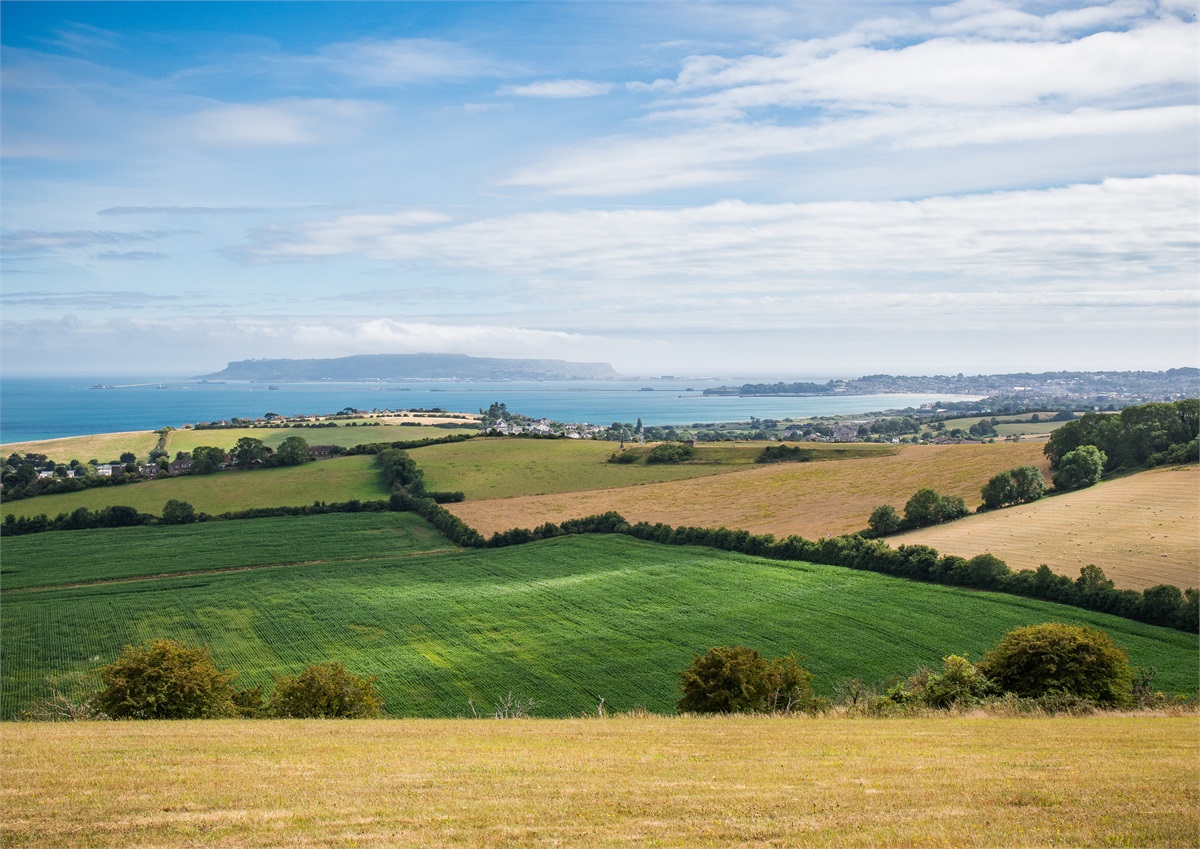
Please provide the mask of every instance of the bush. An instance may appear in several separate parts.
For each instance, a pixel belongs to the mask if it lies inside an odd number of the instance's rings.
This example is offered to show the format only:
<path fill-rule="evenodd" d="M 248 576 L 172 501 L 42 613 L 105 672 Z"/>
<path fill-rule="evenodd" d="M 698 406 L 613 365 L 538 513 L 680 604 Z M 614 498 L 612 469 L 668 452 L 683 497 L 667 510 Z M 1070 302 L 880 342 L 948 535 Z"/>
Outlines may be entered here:
<path fill-rule="evenodd" d="M 767 662 L 756 649 L 740 646 L 711 648 L 704 656 L 696 656 L 691 666 L 681 673 L 681 688 L 684 694 L 676 706 L 680 712 L 717 713 L 811 710 L 819 705 L 811 691 L 811 674 L 800 665 L 800 658 L 794 655 Z"/>
<path fill-rule="evenodd" d="M 984 657 L 978 668 L 1003 690 L 1023 697 L 1040 698 L 1054 693 L 1081 698 L 1103 705 L 1125 704 L 1130 698 L 1132 674 L 1127 655 L 1105 632 L 1081 626 L 1048 623 L 1018 628 L 1005 634 L 998 645 Z"/>
<path fill-rule="evenodd" d="M 647 454 L 647 464 L 678 464 L 694 458 L 695 452 L 694 447 L 686 443 L 676 442 L 658 444 Z"/>
<path fill-rule="evenodd" d="M 334 662 L 320 665 L 309 664 L 298 677 L 286 676 L 277 681 L 270 699 L 270 713 L 275 716 L 297 718 L 368 718 L 383 715 L 383 704 L 376 687 L 377 677 L 363 678 L 350 673 L 342 664 Z"/>
<path fill-rule="evenodd" d="M 964 656 L 951 655 L 943 658 L 943 671 L 938 674 L 924 668 L 887 691 L 886 699 L 897 704 L 914 704 L 937 709 L 970 706 L 997 692 L 996 686 L 974 665 Z"/>
<path fill-rule="evenodd" d="M 183 719 L 206 718 L 234 715 L 233 690 L 229 683 L 237 673 L 218 669 L 208 647 L 191 647 L 175 640 L 159 639 L 136 647 L 128 645 L 114 662 L 97 670 L 104 688 L 96 698 L 96 706 L 113 719 Z"/>

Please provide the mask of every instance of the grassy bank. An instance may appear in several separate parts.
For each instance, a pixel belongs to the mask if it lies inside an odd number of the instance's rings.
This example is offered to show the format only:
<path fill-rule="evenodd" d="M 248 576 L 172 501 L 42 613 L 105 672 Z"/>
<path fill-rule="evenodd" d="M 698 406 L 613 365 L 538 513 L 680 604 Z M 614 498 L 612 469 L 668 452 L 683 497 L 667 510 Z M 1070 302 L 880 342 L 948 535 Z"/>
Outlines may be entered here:
<path fill-rule="evenodd" d="M 120 847 L 241 845 L 245 846 L 773 846 L 1023 847 L 1034 846 L 1196 846 L 1198 831 L 1198 742 L 1195 716 L 1026 719 L 954 718 L 895 720 L 625 718 L 552 721 L 272 721 L 146 722 L 0 726 L 6 765 L 0 776 L 6 811 L 0 829 L 4 845 Z"/>

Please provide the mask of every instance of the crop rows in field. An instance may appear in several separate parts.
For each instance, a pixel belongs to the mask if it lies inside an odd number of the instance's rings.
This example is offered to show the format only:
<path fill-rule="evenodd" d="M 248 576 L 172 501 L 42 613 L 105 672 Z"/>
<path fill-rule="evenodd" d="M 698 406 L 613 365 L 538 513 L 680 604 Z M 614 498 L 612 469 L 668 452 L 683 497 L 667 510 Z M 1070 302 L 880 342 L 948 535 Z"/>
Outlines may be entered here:
<path fill-rule="evenodd" d="M 900 535 L 889 540 L 893 544 L 927 544 L 946 554 L 973 555 L 987 550 L 1006 561 L 1013 569 L 1034 568 L 1044 563 L 1057 573 L 1077 578 L 1080 568 L 1091 563 L 1101 567 L 1118 587 L 1136 589 L 1167 583 L 1184 588 L 1198 585 L 1200 555 L 1200 466 L 1156 469 L 1103 482 L 1093 487 Z"/>
<path fill-rule="evenodd" d="M 147 526 L 92 530 L 82 537 L 76 532 L 61 532 L 5 538 L 0 583 L 4 591 L 152 575 L 309 562 L 342 561 L 350 562 L 454 547 L 424 521 L 409 513 L 381 513 L 335 514 L 229 521 L 199 525 Z"/>
<path fill-rule="evenodd" d="M 608 458 L 621 450 L 619 443 L 582 440 L 478 439 L 467 442 L 424 447 L 412 456 L 425 473 L 425 480 L 431 489 L 464 492 L 469 500 L 497 499 L 531 495 L 605 489 L 712 476 L 751 469 L 767 443 L 698 444 L 695 459 L 682 464 L 608 463 Z M 896 447 L 880 445 L 806 445 L 822 460 L 840 460 L 858 457 L 881 457 L 896 453 Z M 646 450 L 636 446 L 627 450 L 639 452 Z"/>
<path fill-rule="evenodd" d="M 3 503 L 0 510 L 4 515 L 30 516 L 43 513 L 51 517 L 83 507 L 95 511 L 111 505 L 129 505 L 143 512 L 160 515 L 166 500 L 179 499 L 192 504 L 197 511 L 213 514 L 259 507 L 293 506 L 324 502 L 385 499 L 390 495 L 372 455 L 355 455 L 317 461 L 298 466 L 164 478 L 124 485 L 100 487 L 73 493 L 50 495 Z"/>
<path fill-rule="evenodd" d="M 1023 465 L 1036 465 L 1048 472 L 1040 443 L 999 443 L 904 447 L 896 453 L 832 462 L 781 463 L 736 470 L 717 476 L 591 491 L 477 500 L 448 505 L 448 509 L 485 535 L 515 527 L 525 527 L 616 510 L 631 522 L 661 522 L 675 526 L 725 527 L 784 536 L 795 533 L 809 538 L 864 530 L 873 508 L 890 503 L 899 510 L 918 488 L 930 487 L 943 494 L 962 496 L 972 506 L 980 503 L 980 489 L 995 473 Z M 430 448 L 414 455 L 423 469 Z M 427 472 L 440 489 L 443 480 Z M 618 467 L 654 469 L 659 467 Z"/>
<path fill-rule="evenodd" d="M 769 656 L 802 652 L 821 692 L 852 676 L 874 683 L 940 662 L 942 655 L 967 652 L 976 659 L 1013 626 L 1045 621 L 1081 622 L 1106 629 L 1129 652 L 1135 664 L 1158 667 L 1158 687 L 1194 692 L 1196 636 L 1027 599 L 927 585 L 833 567 L 780 563 L 712 550 L 666 547 L 622 537 L 565 537 L 518 547 L 152 579 L 115 584 L 4 594 L 3 713 L 8 717 L 44 690 L 47 676 L 84 670 L 115 656 L 124 644 L 168 636 L 211 646 L 220 664 L 241 671 L 240 685 L 270 684 L 273 675 L 297 672 L 307 662 L 340 661 L 359 674 L 377 675 L 391 713 L 417 716 L 453 716 L 490 708 L 508 693 L 535 700 L 539 716 L 564 716 L 594 710 L 601 696 L 612 711 L 641 706 L 668 713 L 677 699 L 677 674 L 696 654 L 721 644 L 750 644 Z M 87 532 L 63 533 L 87 542 Z"/>

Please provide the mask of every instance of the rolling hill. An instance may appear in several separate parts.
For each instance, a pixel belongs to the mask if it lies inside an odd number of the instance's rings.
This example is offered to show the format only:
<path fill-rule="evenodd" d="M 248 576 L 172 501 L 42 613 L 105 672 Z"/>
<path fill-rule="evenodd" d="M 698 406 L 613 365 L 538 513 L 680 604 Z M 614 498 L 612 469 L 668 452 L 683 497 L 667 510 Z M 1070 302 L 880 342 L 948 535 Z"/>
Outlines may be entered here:
<path fill-rule="evenodd" d="M 602 697 L 611 710 L 673 711 L 679 673 L 697 653 L 722 644 L 750 644 L 769 656 L 799 652 L 825 695 L 851 676 L 879 683 L 955 653 L 979 657 L 1012 627 L 1051 620 L 1088 624 L 1109 631 L 1137 665 L 1157 667 L 1156 687 L 1179 692 L 1195 691 L 1196 636 L 1025 598 L 923 584 L 835 567 L 773 561 L 706 549 L 662 546 L 619 536 L 565 537 L 501 549 L 458 551 L 413 518 L 382 513 L 271 519 L 197 525 L 51 533 L 5 539 L 5 567 L 16 579 L 3 585 L 2 716 L 11 717 L 51 687 L 112 659 L 123 645 L 165 636 L 211 646 L 219 664 L 240 671 L 238 685 L 271 684 L 272 676 L 298 672 L 306 662 L 337 660 L 359 674 L 376 675 L 391 714 L 432 717 L 469 715 L 472 704 L 486 710 L 510 693 L 534 701 L 539 716 L 570 716 L 593 710 Z"/>
<path fill-rule="evenodd" d="M 930 545 L 944 554 L 972 555 L 989 551 L 1007 562 L 1012 569 L 1035 568 L 1043 562 L 1058 573 L 1077 578 L 1082 565 L 1099 565 L 1118 587 L 1137 589 L 1167 583 L 1183 588 L 1200 586 L 1200 467 L 1192 465 L 1156 469 L 1098 483 L 1093 487 L 888 538 L 891 545 L 916 544 Z"/>

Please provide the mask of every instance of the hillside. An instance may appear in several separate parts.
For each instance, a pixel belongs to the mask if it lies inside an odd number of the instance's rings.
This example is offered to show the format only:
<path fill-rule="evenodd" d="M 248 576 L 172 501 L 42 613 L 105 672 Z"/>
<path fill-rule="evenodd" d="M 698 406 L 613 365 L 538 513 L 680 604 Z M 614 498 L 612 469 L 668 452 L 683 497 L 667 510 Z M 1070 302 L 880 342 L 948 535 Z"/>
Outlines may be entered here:
<path fill-rule="evenodd" d="M 187 501 L 198 511 L 213 514 L 259 507 L 307 505 L 319 500 L 326 502 L 386 499 L 389 494 L 372 455 L 352 455 L 311 462 L 299 466 L 158 478 L 154 480 L 5 502 L 0 507 L 0 513 L 19 517 L 45 514 L 51 517 L 83 507 L 93 511 L 112 505 L 129 505 L 140 511 L 160 515 L 164 504 L 171 499 Z"/>
<path fill-rule="evenodd" d="M 717 476 L 612 489 L 474 501 L 447 505 L 450 510 L 483 534 L 616 510 L 628 520 L 711 527 L 721 526 L 783 536 L 797 534 L 810 538 L 863 530 L 873 509 L 887 502 L 900 509 L 919 488 L 932 487 L 942 494 L 961 495 L 972 508 L 980 502 L 980 489 L 994 473 L 1022 465 L 1038 465 L 1048 474 L 1041 443 L 1016 443 L 904 446 L 895 454 L 817 463 L 784 463 L 753 467 Z M 420 465 L 429 448 L 413 455 Z M 430 477 L 440 487 L 443 483 L 436 474 Z"/>
<path fill-rule="evenodd" d="M 475 357 L 453 354 L 376 354 L 327 359 L 259 359 L 230 362 L 225 369 L 198 378 L 281 382 L 329 380 L 334 381 L 440 379 L 494 380 L 573 380 L 610 379 L 620 377 L 608 363 L 580 363 L 547 359 L 514 359 Z"/>
<path fill-rule="evenodd" d="M 1137 665 L 1158 667 L 1156 686 L 1169 691 L 1195 692 L 1195 636 L 1030 599 L 918 583 L 835 567 L 778 562 L 707 549 L 663 546 L 619 536 L 566 537 L 502 549 L 430 552 L 451 547 L 429 531 L 415 533 L 386 513 L 259 520 L 201 525 L 51 533 L 5 539 L 4 569 L 14 571 L 15 587 L 5 582 L 1 628 L 3 716 L 11 717 L 45 690 L 48 677 L 69 680 L 116 656 L 122 646 L 164 636 L 210 645 L 219 664 L 239 670 L 238 685 L 270 684 L 272 676 L 297 672 L 308 662 L 339 660 L 356 673 L 376 675 L 391 714 L 448 718 L 491 707 L 508 693 L 534 701 L 538 716 L 575 716 L 595 709 L 601 696 L 614 712 L 642 705 L 654 712 L 673 712 L 679 671 L 711 645 L 750 644 L 769 656 L 801 652 L 820 692 L 831 696 L 837 683 L 852 677 L 879 683 L 959 652 L 979 657 L 1012 627 L 1046 621 L 1080 622 L 1109 631 Z"/>
<path fill-rule="evenodd" d="M 1152 470 L 1103 482 L 1094 487 L 891 537 L 889 544 L 928 544 L 943 553 L 971 556 L 988 550 L 1005 561 L 1014 569 L 1035 568 L 1043 562 L 1058 573 L 1078 578 L 1080 568 L 1090 563 L 1100 566 L 1116 586 L 1138 590 L 1166 582 L 1183 588 L 1200 586 L 1200 467 L 1194 465 Z"/>

